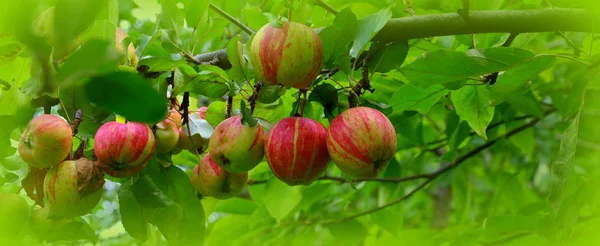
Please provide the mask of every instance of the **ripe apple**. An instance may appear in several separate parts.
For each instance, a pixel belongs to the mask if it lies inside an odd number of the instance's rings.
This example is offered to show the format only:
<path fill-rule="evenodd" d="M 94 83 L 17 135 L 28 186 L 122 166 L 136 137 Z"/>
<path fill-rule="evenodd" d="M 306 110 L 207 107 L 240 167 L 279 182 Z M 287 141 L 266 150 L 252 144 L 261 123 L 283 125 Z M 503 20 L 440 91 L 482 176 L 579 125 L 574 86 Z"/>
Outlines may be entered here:
<path fill-rule="evenodd" d="M 69 218 L 84 215 L 93 209 L 99 201 L 102 195 L 103 191 L 102 187 L 104 183 L 103 173 L 96 166 L 92 161 L 84 158 L 79 158 L 81 159 L 64 161 L 58 165 L 51 168 L 46 175 L 44 181 L 44 195 L 47 200 L 47 204 L 53 217 L 60 218 Z"/>
<path fill-rule="evenodd" d="M 228 172 L 216 164 L 211 158 L 208 152 L 201 160 L 199 164 L 193 169 L 190 177 L 190 181 L 195 190 L 203 196 L 214 197 L 220 199 L 227 199 L 236 196 L 242 191 L 246 184 L 248 176 L 247 172 L 235 173 Z"/>
<path fill-rule="evenodd" d="M 0 245 L 9 245 L 8 242 L 11 242 L 11 238 L 15 236 L 22 229 L 24 225 L 27 221 L 29 208 L 27 203 L 25 199 L 21 196 L 17 194 L 9 193 L 0 193 L 0 199 L 1 203 L 0 208 L 0 228 Z"/>
<path fill-rule="evenodd" d="M 44 114 L 36 117 L 30 121 L 24 130 L 21 136 L 18 147 L 18 152 L 22 159 L 32 167 L 41 168 L 48 168 L 56 165 L 65 159 L 71 151 L 72 145 L 72 129 L 66 120 L 58 116 L 48 114 Z"/>
<path fill-rule="evenodd" d="M 209 107 L 204 106 L 202 107 L 200 107 L 198 111 L 198 116 L 199 114 L 200 118 L 206 120 L 206 112 L 208 108 Z"/>
<path fill-rule="evenodd" d="M 273 126 L 268 134 L 265 146 L 265 151 L 266 159 L 273 173 L 281 180 L 290 185 L 308 185 L 324 173 L 330 160 L 327 150 L 326 141 L 327 130 L 323 125 L 316 121 L 309 118 L 297 117 L 290 117 L 283 119 Z"/>
<path fill-rule="evenodd" d="M 209 141 L 209 151 L 214 162 L 224 169 L 230 172 L 246 172 L 250 170 L 260 163 L 264 156 L 264 132 L 261 126 L 257 124 L 256 126 L 252 127 L 246 124 L 242 124 L 241 120 L 241 116 L 235 116 L 227 119 L 220 123 L 215 129 Z"/>
<path fill-rule="evenodd" d="M 339 115 L 332 121 L 328 130 L 327 139 L 327 148 L 332 159 L 336 166 L 346 173 L 352 176 L 361 178 L 374 177 L 387 166 L 388 162 L 393 158 L 396 151 L 397 139 L 396 133 L 392 124 L 386 116 L 379 111 L 368 107 L 357 107 L 346 110 Z"/>
<path fill-rule="evenodd" d="M 149 127 L 142 123 L 132 122 L 123 123 L 112 121 L 114 122 L 108 122 L 101 126 L 96 133 L 94 140 L 94 151 L 98 161 L 97 163 L 99 167 L 110 175 L 117 178 L 130 177 L 142 170 L 147 164 L 154 151 L 155 145 L 155 139 L 153 134 Z"/>
<path fill-rule="evenodd" d="M 311 85 L 320 72 L 323 62 L 323 50 L 321 41 L 318 35 L 309 27 L 299 23 L 291 22 L 284 22 L 281 27 L 275 27 L 270 24 L 264 25 L 256 34 L 251 43 L 251 61 L 255 69 L 256 74 L 259 80 L 269 85 L 275 85 L 280 84 L 287 87 L 292 87 L 300 89 Z"/>

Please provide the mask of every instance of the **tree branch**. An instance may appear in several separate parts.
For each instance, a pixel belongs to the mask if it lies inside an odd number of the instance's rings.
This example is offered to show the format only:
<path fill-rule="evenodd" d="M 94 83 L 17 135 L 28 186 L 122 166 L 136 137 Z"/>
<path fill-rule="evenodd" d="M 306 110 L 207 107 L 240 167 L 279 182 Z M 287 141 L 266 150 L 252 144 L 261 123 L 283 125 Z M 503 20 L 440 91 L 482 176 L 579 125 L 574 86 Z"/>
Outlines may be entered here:
<path fill-rule="evenodd" d="M 320 7 L 326 10 L 334 15 L 337 15 L 339 12 L 331 6 L 326 3 L 322 0 L 315 0 L 314 3 L 315 5 Z"/>
<path fill-rule="evenodd" d="M 345 217 L 341 219 L 324 222 L 326 224 L 334 223 L 338 223 L 346 221 L 372 213 L 376 212 L 399 203 L 409 198 L 413 195 L 418 191 L 424 188 L 429 183 L 441 175 L 457 167 L 465 161 L 474 156 L 478 154 L 484 150 L 490 147 L 494 144 L 501 139 L 508 138 L 520 132 L 533 126 L 539 122 L 539 118 L 532 121 L 519 127 L 514 129 L 499 137 L 487 142 L 484 144 L 472 150 L 466 154 L 460 157 L 448 165 L 437 170 L 433 172 L 419 175 L 411 176 L 412 179 L 427 178 L 425 181 L 420 184 L 415 188 L 405 195 L 382 206 L 371 209 L 351 216 Z"/>

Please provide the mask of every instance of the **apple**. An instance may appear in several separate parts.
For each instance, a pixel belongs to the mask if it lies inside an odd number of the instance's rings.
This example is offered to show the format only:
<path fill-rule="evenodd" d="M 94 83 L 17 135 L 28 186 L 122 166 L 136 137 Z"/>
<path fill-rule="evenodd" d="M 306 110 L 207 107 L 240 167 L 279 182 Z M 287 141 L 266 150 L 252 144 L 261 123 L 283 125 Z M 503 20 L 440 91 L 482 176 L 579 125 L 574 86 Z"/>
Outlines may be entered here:
<path fill-rule="evenodd" d="M 24 197 L 17 194 L 11 193 L 0 193 L 0 199 L 1 203 L 0 208 L 0 245 L 9 245 L 8 242 L 12 242 L 13 237 L 20 232 L 23 227 L 27 221 L 29 210 L 28 205 Z"/>
<path fill-rule="evenodd" d="M 257 76 L 259 80 L 269 85 L 281 85 L 301 89 L 311 85 L 319 74 L 323 63 L 323 50 L 321 41 L 317 33 L 307 26 L 299 23 L 291 22 L 284 22 L 281 27 L 277 27 L 267 24 L 258 30 L 253 39 L 251 45 L 251 60 Z"/>
<path fill-rule="evenodd" d="M 309 185 L 326 171 L 327 165 L 330 160 L 327 149 L 326 142 L 327 130 L 323 125 L 313 119 L 300 117 L 291 117 L 283 119 L 273 126 L 268 134 L 265 146 L 265 154 L 267 162 L 275 176 L 289 185 Z"/>
<path fill-rule="evenodd" d="M 149 127 L 144 124 L 136 122 L 132 122 L 122 123 L 113 121 L 103 124 L 98 130 L 94 138 L 94 151 L 98 161 L 97 163 L 99 167 L 110 175 L 117 178 L 130 177 L 140 172 L 146 166 L 154 151 L 155 145 L 155 139 L 153 134 Z"/>
<path fill-rule="evenodd" d="M 208 109 L 208 107 L 204 106 L 202 107 L 200 107 L 198 111 L 199 112 L 197 112 L 201 119 L 207 120 L 206 119 L 206 112 Z"/>
<path fill-rule="evenodd" d="M 361 178 L 376 177 L 379 172 L 385 168 L 396 152 L 397 138 L 396 132 L 392 124 L 384 114 L 377 110 L 366 107 L 356 107 L 347 110 L 334 118 L 329 127 L 327 135 L 327 147 L 330 155 L 336 166 L 344 172 L 354 177 Z"/>
<path fill-rule="evenodd" d="M 242 191 L 246 184 L 248 177 L 247 172 L 235 173 L 228 172 L 216 164 L 211 158 L 208 152 L 201 160 L 197 166 L 193 168 L 190 178 L 190 182 L 194 188 L 200 195 L 208 197 L 214 197 L 220 199 L 227 199 L 238 195 Z"/>
<path fill-rule="evenodd" d="M 167 153 L 173 150 L 178 144 L 180 135 L 179 130 L 179 125 L 181 121 L 181 118 L 179 114 L 179 119 L 177 119 L 178 112 L 169 112 L 169 116 L 164 120 L 156 125 L 155 130 L 155 143 L 156 141 L 155 149 L 157 153 Z"/>
<path fill-rule="evenodd" d="M 54 166 L 61 162 L 70 154 L 72 146 L 72 137 L 73 133 L 70 125 L 62 118 L 58 116 L 49 114 L 44 114 L 34 118 L 28 123 L 21 136 L 18 147 L 18 152 L 22 159 L 32 167 L 41 168 L 46 168 Z"/>
<path fill-rule="evenodd" d="M 68 218 L 85 215 L 94 208 L 99 201 L 103 193 L 104 175 L 96 166 L 92 161 L 84 158 L 79 158 L 81 159 L 64 161 L 58 165 L 51 168 L 46 175 L 44 181 L 44 196 L 47 201 L 51 216 L 57 218 Z"/>
<path fill-rule="evenodd" d="M 246 124 L 242 124 L 241 120 L 241 116 L 235 116 L 227 119 L 220 123 L 214 130 L 209 142 L 209 151 L 214 161 L 222 168 L 230 172 L 246 172 L 250 170 L 260 163 L 264 156 L 264 131 L 259 124 L 253 127 Z"/>

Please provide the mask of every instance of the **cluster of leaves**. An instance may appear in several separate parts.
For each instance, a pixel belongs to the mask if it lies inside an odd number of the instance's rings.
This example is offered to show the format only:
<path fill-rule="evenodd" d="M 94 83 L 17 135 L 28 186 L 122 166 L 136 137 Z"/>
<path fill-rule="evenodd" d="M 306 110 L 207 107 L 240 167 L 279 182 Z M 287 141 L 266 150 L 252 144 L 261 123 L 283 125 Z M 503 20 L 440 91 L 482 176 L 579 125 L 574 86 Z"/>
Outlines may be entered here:
<path fill-rule="evenodd" d="M 598 45 L 592 33 L 534 33 L 517 35 L 509 47 L 503 47 L 510 34 L 459 35 L 380 43 L 375 37 L 389 20 L 412 13 L 425 14 L 454 11 L 464 7 L 460 1 L 371 1 L 323 0 L 215 2 L 187 0 L 125 0 L 121 1 L 69 0 L 43 1 L 3 1 L 0 28 L 0 118 L 0 192 L 18 192 L 28 167 L 14 151 L 23 125 L 36 114 L 50 111 L 72 121 L 78 108 L 84 112 L 76 143 L 92 138 L 101 124 L 120 114 L 130 120 L 152 124 L 164 119 L 168 95 L 182 103 L 184 93 L 192 93 L 190 110 L 207 104 L 206 122 L 213 127 L 224 119 L 228 97 L 233 97 L 233 112 L 248 114 L 245 101 L 251 99 L 257 82 L 247 58 L 251 36 L 218 12 L 223 10 L 254 31 L 267 23 L 290 17 L 317 30 L 324 46 L 325 72 L 315 83 L 305 102 L 297 90 L 265 85 L 256 96 L 254 115 L 265 128 L 295 113 L 299 105 L 305 104 L 304 115 L 327 125 L 332 118 L 349 107 L 348 98 L 357 96 L 361 105 L 377 108 L 386 114 L 398 132 L 398 154 L 379 179 L 351 180 L 331 165 L 325 178 L 305 187 L 290 187 L 275 178 L 264 161 L 249 174 L 251 180 L 244 194 L 230 200 L 196 199 L 187 174 L 198 161 L 198 156 L 186 151 L 173 156 L 152 158 L 146 169 L 133 179 L 108 181 L 101 205 L 51 241 L 84 239 L 108 244 L 159 243 L 164 240 L 175 245 L 281 244 L 285 243 L 304 244 L 378 245 L 399 242 L 422 245 L 547 244 L 554 242 L 590 243 L 594 239 L 593 228 L 599 227 L 597 186 L 600 175 L 598 168 L 599 132 L 595 126 L 598 106 Z M 118 26 L 128 30 L 129 37 L 122 41 L 123 48 L 133 43 L 140 60 L 136 67 L 130 67 L 114 49 L 114 32 Z M 542 1 L 472 1 L 470 10 L 542 8 Z M 401 177 L 433 173 L 437 170 L 450 170 L 441 174 L 421 176 L 436 178 L 421 192 L 411 192 L 426 186 Z M 209 135 L 211 130 L 197 117 L 190 117 L 189 134 Z M 353 86 L 364 79 L 361 70 L 367 68 L 369 85 L 375 91 L 354 95 Z M 551 1 L 558 7 L 591 7 L 594 2 Z M 40 17 L 53 6 L 53 21 L 40 28 Z M 529 127 L 506 139 L 506 134 L 525 125 Z M 387 206 L 393 201 L 405 201 L 400 205 Z M 203 53 L 226 49 L 208 56 Z M 410 199 L 396 200 L 408 194 Z M 488 77 L 497 76 L 493 84 Z"/>

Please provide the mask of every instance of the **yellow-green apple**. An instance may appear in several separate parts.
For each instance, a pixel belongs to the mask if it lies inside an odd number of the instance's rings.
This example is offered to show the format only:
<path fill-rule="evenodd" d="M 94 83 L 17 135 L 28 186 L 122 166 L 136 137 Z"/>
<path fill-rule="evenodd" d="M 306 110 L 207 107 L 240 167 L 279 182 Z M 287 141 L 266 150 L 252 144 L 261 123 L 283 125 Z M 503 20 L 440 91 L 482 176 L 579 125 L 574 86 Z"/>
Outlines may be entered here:
<path fill-rule="evenodd" d="M 214 162 L 224 169 L 230 172 L 246 172 L 250 170 L 260 163 L 264 156 L 264 131 L 259 124 L 253 127 L 246 124 L 242 124 L 241 120 L 241 116 L 235 116 L 227 119 L 220 123 L 215 129 L 209 141 L 209 151 Z"/>
<path fill-rule="evenodd" d="M 356 107 L 347 110 L 336 117 L 331 123 L 328 130 L 327 139 L 327 147 L 330 155 L 336 166 L 344 172 L 354 177 L 364 178 L 377 176 L 378 173 L 385 168 L 396 152 L 397 138 L 395 130 L 392 124 L 384 114 L 377 110 L 366 107 Z"/>
<path fill-rule="evenodd" d="M 27 221 L 29 208 L 27 203 L 25 199 L 21 196 L 17 194 L 9 193 L 0 193 L 0 242 L 4 242 L 2 245 L 9 245 L 4 243 L 11 242 L 11 237 L 14 237 L 21 229 Z"/>
<path fill-rule="evenodd" d="M 281 180 L 290 185 L 308 185 L 324 173 L 330 160 L 327 150 L 326 143 L 327 130 L 323 125 L 316 121 L 309 118 L 297 117 L 290 117 L 283 119 L 271 128 L 267 137 L 265 148 L 265 153 L 266 159 L 273 173 Z"/>
<path fill-rule="evenodd" d="M 155 139 L 153 134 L 149 127 L 144 124 L 136 122 L 132 122 L 122 123 L 114 121 L 103 124 L 96 133 L 94 140 L 94 151 L 98 161 L 96 164 L 103 170 L 112 176 L 117 178 L 130 177 L 140 172 L 146 166 L 154 151 L 155 145 Z"/>
<path fill-rule="evenodd" d="M 44 180 L 44 193 L 51 216 L 57 218 L 69 218 L 84 215 L 93 209 L 99 201 L 103 192 L 104 177 L 102 171 L 98 169 L 92 161 L 84 158 L 76 160 L 71 160 L 65 161 L 56 166 L 52 167 L 48 172 Z"/>
<path fill-rule="evenodd" d="M 228 172 L 216 164 L 211 158 L 208 152 L 201 160 L 197 166 L 193 168 L 190 178 L 190 182 L 196 191 L 203 196 L 214 197 L 220 199 L 225 199 L 233 197 L 239 194 L 245 186 L 248 178 L 247 172 L 235 173 Z"/>
<path fill-rule="evenodd" d="M 33 211 L 28 221 L 28 226 L 30 230 L 37 238 L 41 239 L 45 239 L 54 236 L 55 233 L 59 233 L 61 228 L 67 224 L 68 224 L 70 220 L 65 218 L 54 218 L 51 214 L 49 207 L 44 207 Z"/>
<path fill-rule="evenodd" d="M 154 134 L 155 138 L 155 149 L 157 153 L 167 153 L 173 150 L 177 145 L 180 137 L 178 120 L 181 121 L 181 118 L 177 119 L 178 112 L 175 113 L 169 112 L 169 116 L 164 120 L 156 125 Z M 173 117 L 170 116 L 173 115 Z"/>
<path fill-rule="evenodd" d="M 269 85 L 275 85 L 279 84 L 288 87 L 292 87 L 300 89 L 311 85 L 320 72 L 323 62 L 323 50 L 321 41 L 318 35 L 309 27 L 299 23 L 291 22 L 284 22 L 281 27 L 277 27 L 267 24 L 258 30 L 251 44 L 251 61 L 258 79 Z"/>
<path fill-rule="evenodd" d="M 71 151 L 72 145 L 72 130 L 70 125 L 62 118 L 56 115 L 44 114 L 34 118 L 28 123 L 21 136 L 18 147 L 18 152 L 22 159 L 32 167 L 41 168 L 48 168 L 56 165 L 65 159 Z"/>

